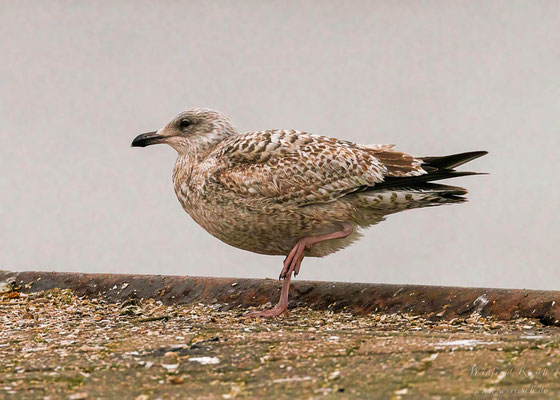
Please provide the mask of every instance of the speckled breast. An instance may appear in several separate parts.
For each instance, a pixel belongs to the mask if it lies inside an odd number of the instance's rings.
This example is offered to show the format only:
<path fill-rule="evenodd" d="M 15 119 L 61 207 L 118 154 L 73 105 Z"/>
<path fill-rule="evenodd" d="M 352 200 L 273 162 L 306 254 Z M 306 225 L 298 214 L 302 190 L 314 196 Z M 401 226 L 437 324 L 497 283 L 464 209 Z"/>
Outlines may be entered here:
<path fill-rule="evenodd" d="M 213 236 L 232 246 L 260 254 L 277 255 L 287 255 L 299 239 L 303 237 L 332 231 L 333 225 L 325 221 L 347 220 L 352 210 L 341 202 L 329 205 L 290 208 L 284 205 L 274 204 L 265 201 L 240 195 L 230 191 L 218 182 L 209 177 L 190 175 L 187 168 L 174 172 L 174 188 L 179 201 L 185 211 L 202 227 Z M 308 256 L 321 256 L 336 250 L 321 251 L 322 246 L 312 249 Z"/>
<path fill-rule="evenodd" d="M 301 225 L 297 222 L 302 218 L 295 213 L 284 210 L 275 210 L 253 207 L 225 200 L 219 196 L 206 197 L 191 194 L 178 193 L 178 198 L 185 211 L 202 227 L 213 236 L 232 246 L 257 253 L 273 255 L 286 255 L 300 236 L 295 228 Z"/>

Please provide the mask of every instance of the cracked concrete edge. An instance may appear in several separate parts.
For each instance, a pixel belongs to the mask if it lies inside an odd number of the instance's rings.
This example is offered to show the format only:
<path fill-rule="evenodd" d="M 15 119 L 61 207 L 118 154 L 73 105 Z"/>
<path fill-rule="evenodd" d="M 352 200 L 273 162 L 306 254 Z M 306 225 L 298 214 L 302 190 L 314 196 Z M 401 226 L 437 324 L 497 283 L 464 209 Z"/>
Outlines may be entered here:
<path fill-rule="evenodd" d="M 491 316 L 497 319 L 508 320 L 519 318 L 535 318 L 547 325 L 560 326 L 560 291 L 456 287 L 361 283 L 305 281 L 293 281 L 290 293 L 290 307 L 303 306 L 318 310 L 344 311 L 357 314 L 380 313 L 406 313 L 436 320 L 468 317 L 475 313 L 485 317 Z M 219 304 L 222 309 L 243 308 L 276 302 L 282 284 L 275 280 L 152 275 L 103 274 L 35 271 L 21 272 L 0 270 L 0 281 L 13 279 L 25 294 L 55 288 L 69 288 L 78 295 L 101 298 L 110 302 L 118 302 L 133 298 L 140 299 L 153 298 L 167 304 L 183 304 L 200 303 L 209 305 Z"/>

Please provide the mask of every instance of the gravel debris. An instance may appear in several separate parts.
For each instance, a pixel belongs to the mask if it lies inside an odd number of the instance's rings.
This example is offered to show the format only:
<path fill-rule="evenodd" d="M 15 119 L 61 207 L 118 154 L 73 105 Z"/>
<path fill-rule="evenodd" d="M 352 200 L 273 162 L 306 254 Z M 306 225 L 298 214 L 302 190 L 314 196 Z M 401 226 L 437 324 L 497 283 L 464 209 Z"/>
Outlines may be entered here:
<path fill-rule="evenodd" d="M 277 319 L 250 319 L 243 317 L 246 309 L 221 310 L 221 305 L 165 305 L 158 301 L 131 299 L 117 304 L 94 298 L 78 297 L 68 289 L 56 289 L 24 295 L 11 286 L 0 297 L 0 398 L 27 399 L 100 399 L 121 397 L 142 400 L 156 399 L 293 398 L 417 398 L 421 396 L 436 398 L 557 398 L 560 391 L 560 329 L 525 318 L 512 321 L 502 321 L 481 317 L 475 313 L 451 320 L 435 321 L 407 314 L 385 314 L 357 315 L 297 308 Z"/>

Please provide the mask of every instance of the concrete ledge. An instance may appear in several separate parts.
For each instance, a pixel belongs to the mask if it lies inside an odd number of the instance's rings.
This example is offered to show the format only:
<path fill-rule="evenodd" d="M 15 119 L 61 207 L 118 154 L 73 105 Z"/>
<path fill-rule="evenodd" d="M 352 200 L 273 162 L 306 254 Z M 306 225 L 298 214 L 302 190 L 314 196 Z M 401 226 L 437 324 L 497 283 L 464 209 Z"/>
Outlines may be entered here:
<path fill-rule="evenodd" d="M 318 310 L 346 311 L 357 314 L 380 313 L 407 313 L 437 320 L 469 317 L 473 313 L 505 320 L 520 318 L 535 318 L 547 325 L 560 326 L 560 291 L 452 287 L 333 282 L 293 281 L 290 293 L 290 307 L 303 306 Z M 43 272 L 22 272 L 0 271 L 0 281 L 14 280 L 24 293 L 60 288 L 71 288 L 77 295 L 101 298 L 111 302 L 118 302 L 133 298 L 143 299 L 152 298 L 160 300 L 165 304 L 188 304 L 192 303 L 219 304 L 226 310 L 236 307 L 258 306 L 268 302 L 276 303 L 282 283 L 274 280 L 147 275 L 100 274 Z"/>

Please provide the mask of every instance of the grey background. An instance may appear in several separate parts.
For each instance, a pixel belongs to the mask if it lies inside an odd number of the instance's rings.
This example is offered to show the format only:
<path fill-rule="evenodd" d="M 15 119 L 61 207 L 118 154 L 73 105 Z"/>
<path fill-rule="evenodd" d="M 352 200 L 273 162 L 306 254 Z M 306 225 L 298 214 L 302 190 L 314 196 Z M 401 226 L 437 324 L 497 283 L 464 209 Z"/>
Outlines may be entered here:
<path fill-rule="evenodd" d="M 159 128 L 181 110 L 197 106 L 215 108 L 230 116 L 240 131 L 274 128 L 293 128 L 365 143 L 396 143 L 399 149 L 421 156 L 485 149 L 491 154 L 468 165 L 469 169 L 491 172 L 489 176 L 464 178 L 450 182 L 470 189 L 468 204 L 404 212 L 369 230 L 359 243 L 325 259 L 306 259 L 300 277 L 306 279 L 560 289 L 559 256 L 560 2 L 494 1 L 399 1 L 307 1 L 303 2 L 127 1 L 105 2 L 65 1 L 32 2 L 1 1 L 0 124 L 0 268 L 7 269 L 176 274 L 252 277 L 277 277 L 283 258 L 256 255 L 227 246 L 203 231 L 183 212 L 172 189 L 171 172 L 176 153 L 169 147 L 129 148 L 134 135 Z"/>

